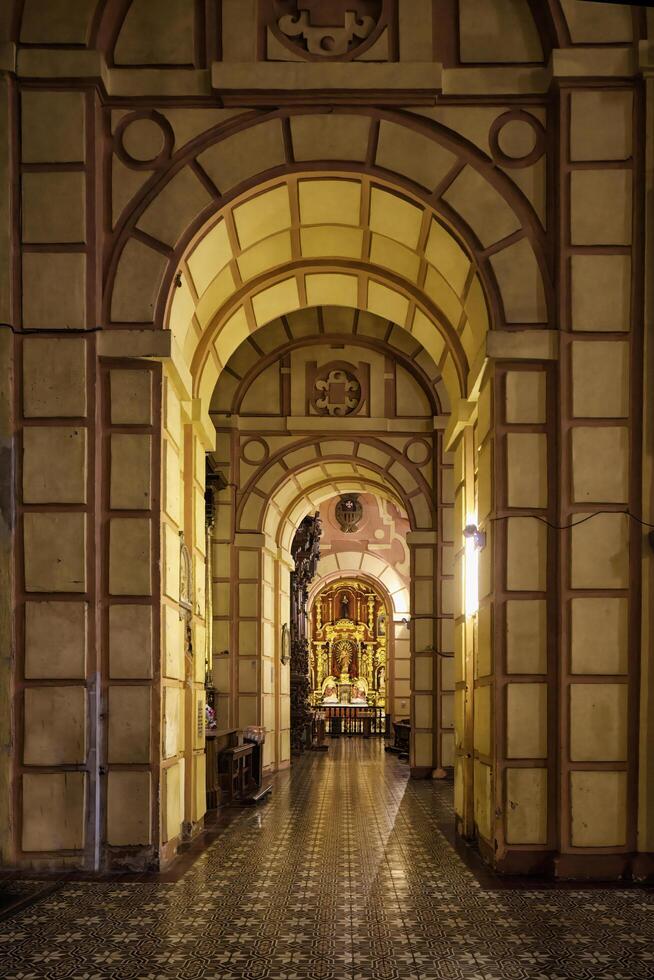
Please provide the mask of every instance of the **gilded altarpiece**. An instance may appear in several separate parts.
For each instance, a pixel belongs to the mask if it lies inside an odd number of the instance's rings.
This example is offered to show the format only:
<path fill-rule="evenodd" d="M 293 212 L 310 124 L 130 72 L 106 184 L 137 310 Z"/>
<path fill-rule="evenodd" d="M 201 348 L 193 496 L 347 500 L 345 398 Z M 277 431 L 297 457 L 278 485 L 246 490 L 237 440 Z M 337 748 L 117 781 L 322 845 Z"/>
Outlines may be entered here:
<path fill-rule="evenodd" d="M 386 703 L 387 651 L 387 629 L 388 615 L 384 599 L 366 583 L 356 580 L 342 580 L 325 587 L 316 597 L 311 612 L 310 676 L 312 691 L 311 702 L 315 705 L 368 705 L 384 708 Z"/>

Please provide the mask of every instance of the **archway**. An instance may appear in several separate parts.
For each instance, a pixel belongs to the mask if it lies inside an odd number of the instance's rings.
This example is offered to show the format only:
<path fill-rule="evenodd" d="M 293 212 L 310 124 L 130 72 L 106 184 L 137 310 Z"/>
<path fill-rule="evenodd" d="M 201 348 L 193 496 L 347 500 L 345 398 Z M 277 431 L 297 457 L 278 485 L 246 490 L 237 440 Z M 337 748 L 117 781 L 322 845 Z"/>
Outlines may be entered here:
<path fill-rule="evenodd" d="M 648 642 L 641 643 L 639 581 L 649 582 L 640 539 L 624 510 L 641 517 L 642 203 L 643 88 L 636 73 L 649 74 L 644 12 L 571 0 L 465 3 L 446 5 L 436 43 L 401 29 L 395 64 L 324 65 L 332 80 L 353 70 L 362 88 L 307 89 L 303 106 L 289 90 L 262 91 L 260 78 L 313 72 L 315 65 L 257 61 L 254 21 L 230 34 L 227 60 L 203 34 L 209 21 L 160 17 L 159 5 L 134 1 L 49 6 L 28 0 L 0 12 L 8 50 L 3 85 L 5 111 L 14 131 L 1 166 L 23 168 L 24 179 L 3 232 L 5 321 L 3 423 L 18 478 L 7 489 L 5 649 L 15 647 L 16 703 L 2 712 L 3 744 L 16 746 L 5 788 L 10 860 L 99 864 L 106 860 L 168 860 L 180 836 L 200 826 L 203 750 L 197 724 L 212 628 L 204 593 L 230 576 L 246 602 L 259 597 L 264 482 L 249 494 L 234 563 L 204 585 L 211 551 L 203 521 L 204 462 L 216 439 L 214 382 L 228 376 L 242 336 L 255 345 L 272 322 L 285 331 L 290 312 L 337 302 L 353 312 L 353 334 L 378 311 L 387 325 L 377 354 L 409 367 L 414 339 L 438 371 L 440 481 L 425 479 L 432 499 L 456 502 L 434 508 L 437 527 L 427 530 L 416 512 L 416 535 L 437 535 L 415 569 L 451 568 L 435 604 L 453 592 L 451 625 L 457 656 L 458 813 L 463 830 L 485 841 L 491 861 L 524 870 L 561 852 L 568 870 L 610 859 L 623 869 L 637 850 L 637 789 L 643 827 L 652 801 L 649 733 L 639 758 L 639 662 L 649 685 Z M 344 441 L 356 449 L 356 475 L 334 452 L 323 484 L 378 489 L 402 469 L 393 453 L 421 455 L 425 417 L 413 444 L 391 427 L 372 435 L 360 416 Z M 480 542 L 477 631 L 460 600 L 466 563 L 462 529 L 477 524 L 468 542 Z M 594 607 L 605 608 L 615 641 L 588 673 L 579 646 L 596 644 Z M 216 534 L 233 537 L 240 481 L 218 490 Z M 596 744 L 571 747 L 577 734 L 608 711 L 614 720 Z M 298 482 L 270 526 L 290 528 L 300 511 Z M 559 535 L 544 528 L 571 524 L 590 502 L 610 512 Z M 40 736 L 56 696 L 68 705 L 46 744 Z M 190 56 L 182 64 L 166 58 L 168 41 L 179 34 Z M 272 437 L 304 453 L 306 433 L 280 431 Z M 379 71 L 394 82 L 381 93 L 366 88 L 365 75 Z M 239 454 L 216 455 L 222 468 L 262 465 Z M 54 669 L 46 651 L 54 634 L 65 652 Z M 594 462 L 612 445 L 611 482 Z M 222 85 L 226 75 L 256 84 L 250 91 Z M 296 476 L 313 482 L 321 465 L 317 458 Z M 237 55 L 245 35 L 253 45 L 248 66 Z M 608 798 L 617 802 L 610 821 L 596 819 Z M 178 706 L 184 689 L 194 692 L 184 720 Z M 251 452 L 256 455 L 256 415 L 249 414 Z M 56 812 L 55 831 L 35 813 Z M 240 14 L 257 5 L 222 4 Z M 419 485 L 410 506 L 426 499 Z"/>
<path fill-rule="evenodd" d="M 330 582 L 318 579 L 314 595 L 308 606 L 310 702 L 325 724 L 325 734 L 340 736 L 388 737 L 394 710 L 395 651 L 394 620 L 390 598 L 381 583 L 370 576 L 339 577 Z M 409 715 L 409 696 L 403 702 L 405 716 Z"/>
<path fill-rule="evenodd" d="M 262 187 L 236 198 L 187 245 L 168 308 L 178 378 L 189 369 L 193 414 L 211 446 L 214 422 L 218 429 L 217 464 L 228 472 L 224 512 L 233 520 L 230 567 L 240 569 L 238 591 L 224 580 L 217 589 L 234 608 L 235 627 L 218 620 L 216 676 L 238 688 L 230 720 L 240 725 L 263 723 L 273 739 L 266 749 L 266 765 L 284 764 L 289 758 L 283 683 L 275 661 L 280 612 L 274 596 L 285 596 L 291 544 L 298 525 L 310 508 L 334 493 L 365 489 L 399 498 L 409 514 L 413 538 L 411 646 L 413 659 L 411 764 L 414 775 L 426 775 L 453 762 L 451 744 L 445 750 L 442 719 L 451 716 L 451 678 L 445 679 L 437 651 L 453 648 L 456 610 L 453 557 L 456 546 L 451 477 L 445 497 L 444 438 L 447 426 L 456 440 L 462 405 L 473 405 L 483 376 L 490 319 L 482 280 L 492 294 L 497 282 L 486 259 L 471 259 L 462 240 L 416 196 L 382 181 L 335 172 L 266 181 Z M 312 336 L 314 346 L 344 339 L 349 359 L 330 362 L 333 370 L 353 379 L 363 404 L 365 383 L 348 370 L 357 344 L 376 349 L 406 374 L 430 420 L 403 435 L 381 437 L 357 420 L 352 439 L 336 433 L 279 435 L 263 438 L 253 428 L 236 449 L 233 432 L 248 428 L 245 418 L 264 414 L 254 394 L 278 363 L 295 364 Z M 401 416 L 396 378 L 395 402 L 385 402 L 374 414 L 380 419 Z M 352 236 L 361 241 L 361 259 L 355 259 L 345 244 Z M 280 379 L 280 424 L 294 409 L 284 404 Z M 510 245 L 527 244 L 521 232 Z M 320 241 L 327 255 L 314 254 Z M 203 473 L 197 470 L 193 481 L 201 484 Z M 307 403 L 307 416 L 318 409 Z"/>

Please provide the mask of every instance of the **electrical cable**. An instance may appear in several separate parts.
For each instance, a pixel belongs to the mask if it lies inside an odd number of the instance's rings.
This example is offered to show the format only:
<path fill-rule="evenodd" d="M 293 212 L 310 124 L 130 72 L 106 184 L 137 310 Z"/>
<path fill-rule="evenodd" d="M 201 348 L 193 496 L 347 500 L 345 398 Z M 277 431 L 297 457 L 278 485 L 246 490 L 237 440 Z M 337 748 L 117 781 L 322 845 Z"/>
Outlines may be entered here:
<path fill-rule="evenodd" d="M 489 523 L 512 519 L 533 519 L 541 522 L 553 530 L 564 530 L 576 527 L 597 516 L 604 514 L 620 514 L 628 517 L 643 526 L 652 529 L 654 528 L 654 524 L 647 522 L 628 511 L 616 510 L 600 510 L 589 514 L 577 521 L 562 525 L 556 524 L 539 515 L 529 514 L 504 515 L 496 517 L 492 517 L 488 519 Z"/>

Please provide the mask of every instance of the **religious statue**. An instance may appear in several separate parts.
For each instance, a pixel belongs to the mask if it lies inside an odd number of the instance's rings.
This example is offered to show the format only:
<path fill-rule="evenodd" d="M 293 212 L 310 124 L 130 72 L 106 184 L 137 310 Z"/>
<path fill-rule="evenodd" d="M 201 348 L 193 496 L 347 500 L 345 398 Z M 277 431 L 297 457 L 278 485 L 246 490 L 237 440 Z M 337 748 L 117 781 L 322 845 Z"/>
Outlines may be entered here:
<path fill-rule="evenodd" d="M 346 593 L 342 593 L 341 598 L 341 619 L 349 619 L 349 601 L 348 597 Z"/>
<path fill-rule="evenodd" d="M 323 702 L 335 702 L 338 700 L 336 684 L 332 678 L 328 678 L 324 686 L 322 693 L 322 698 Z"/>
<path fill-rule="evenodd" d="M 337 661 L 340 667 L 341 675 L 349 675 L 350 668 L 352 663 L 352 645 L 350 641 L 342 640 L 337 643 L 335 651 Z"/>
<path fill-rule="evenodd" d="M 367 692 L 365 683 L 360 678 L 354 682 L 352 690 L 352 699 L 353 703 L 359 702 L 359 703 L 367 701 Z"/>
<path fill-rule="evenodd" d="M 364 647 L 361 658 L 361 675 L 369 681 L 369 674 L 370 668 L 367 647 Z"/>

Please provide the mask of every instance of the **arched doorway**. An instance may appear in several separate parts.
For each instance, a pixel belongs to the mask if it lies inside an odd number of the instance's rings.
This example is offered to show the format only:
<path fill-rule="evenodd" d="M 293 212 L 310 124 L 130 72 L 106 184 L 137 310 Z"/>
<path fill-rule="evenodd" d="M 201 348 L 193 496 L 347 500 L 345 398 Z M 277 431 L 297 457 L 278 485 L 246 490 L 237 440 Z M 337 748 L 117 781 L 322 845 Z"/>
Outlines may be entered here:
<path fill-rule="evenodd" d="M 290 762 L 290 681 L 278 664 L 277 638 L 288 617 L 289 574 L 293 567 L 291 552 L 295 533 L 306 515 L 330 511 L 341 496 L 355 494 L 368 503 L 366 521 L 377 515 L 369 530 L 372 539 L 366 559 L 372 575 L 384 576 L 383 549 L 392 549 L 394 563 L 402 563 L 404 578 L 386 582 L 403 614 L 393 621 L 394 641 L 410 665 L 410 612 L 409 567 L 412 548 L 451 549 L 452 545 L 436 541 L 435 524 L 441 508 L 452 510 L 452 497 L 433 490 L 441 476 L 444 388 L 438 367 L 415 339 L 402 344 L 403 333 L 392 322 L 344 308 L 328 306 L 286 314 L 241 343 L 222 374 L 211 401 L 211 417 L 217 428 L 218 449 L 211 457 L 230 485 L 222 493 L 225 513 L 234 513 L 235 526 L 214 537 L 214 555 L 226 567 L 217 586 L 221 609 L 215 608 L 214 676 L 222 678 L 221 689 L 234 688 L 233 720 L 263 718 L 270 735 L 267 763 L 282 767 Z M 356 402 L 346 416 L 331 415 L 328 407 L 318 404 L 322 393 L 315 383 L 333 371 L 334 355 L 358 385 Z M 412 763 L 415 774 L 431 772 L 433 761 L 432 690 L 431 669 L 422 671 L 420 697 L 430 702 L 429 718 L 416 734 L 420 748 Z M 262 564 L 256 565 L 254 555 L 237 561 L 252 563 L 252 572 L 237 594 L 228 578 L 233 545 L 262 547 Z M 429 628 L 417 636 L 420 667 L 423 657 L 431 662 L 437 624 L 433 584 L 422 591 L 420 614 L 434 616 Z M 253 679 L 254 660 L 261 677 L 272 678 L 267 690 L 245 685 L 245 676 Z M 318 574 L 328 574 L 338 553 L 324 549 Z M 401 521 L 401 529 L 376 541 L 374 533 Z M 431 581 L 438 574 L 439 560 L 435 556 L 425 567 Z M 407 673 L 403 713 L 411 715 L 411 697 Z M 348 534 L 349 547 L 363 547 L 356 532 Z M 257 595 L 263 612 L 262 633 L 257 623 Z M 386 431 L 389 418 L 397 419 L 392 437 Z M 411 541 L 412 530 L 419 531 L 420 542 Z M 257 580 L 258 568 L 264 568 L 263 579 Z M 249 591 L 253 602 L 241 602 Z M 441 419 L 435 431 L 434 415 Z"/>
<path fill-rule="evenodd" d="M 309 668 L 312 707 L 321 713 L 326 723 L 325 730 L 328 735 L 387 736 L 393 709 L 394 650 L 393 619 L 388 596 L 380 582 L 360 577 L 345 577 L 326 583 L 318 578 L 314 596 L 309 605 Z"/>
<path fill-rule="evenodd" d="M 3 743 L 16 746 L 2 799 L 11 801 L 1 822 L 10 855 L 23 863 L 169 860 L 181 836 L 201 825 L 204 753 L 200 728 L 206 664 L 224 670 L 236 718 L 266 717 L 283 752 L 282 674 L 277 675 L 277 597 L 284 593 L 288 548 L 310 494 L 403 491 L 412 521 L 411 650 L 438 718 L 430 648 L 455 648 L 457 811 L 463 832 L 478 837 L 492 862 L 521 869 L 558 854 L 593 865 L 614 850 L 623 866 L 637 850 L 639 629 L 642 544 L 624 510 L 640 515 L 643 230 L 637 189 L 644 129 L 635 54 L 646 18 L 616 9 L 593 18 L 582 2 L 537 4 L 497 4 L 450 4 L 434 31 L 417 38 L 398 20 L 399 46 L 388 45 L 379 64 L 323 64 L 324 70 L 355 72 L 363 87 L 307 90 L 304 105 L 288 90 L 263 91 L 260 78 L 320 67 L 269 60 L 250 17 L 226 34 L 227 61 L 204 33 L 212 18 L 164 19 L 154 4 L 141 22 L 121 3 L 70 5 L 65 15 L 40 19 L 29 2 L 0 20 L 10 44 L 4 104 L 15 131 L 2 167 L 24 167 L 24 227 L 2 232 L 9 261 L 4 319 L 16 334 L 5 347 L 7 429 L 16 461 L 3 570 L 19 614 L 5 645 L 16 648 L 16 696 L 3 713 Z M 247 371 L 232 356 L 252 353 L 268 371 L 284 343 L 291 370 L 306 342 L 290 323 L 296 313 L 331 307 L 353 315 L 346 331 L 400 368 L 388 382 L 389 397 L 420 389 L 441 428 L 429 430 L 419 412 L 413 431 L 355 426 L 330 435 L 325 459 L 311 408 L 305 432 L 275 426 L 261 439 Z M 216 492 L 216 523 L 207 541 L 203 504 L 206 453 L 228 477 Z M 615 645 L 590 663 L 579 651 L 595 644 L 596 603 L 605 611 Z M 591 502 L 602 509 L 601 534 L 565 527 Z M 615 484 L 607 484 L 593 462 L 606 441 L 613 445 Z M 586 744 L 584 718 L 612 717 L 604 740 Z M 416 757 L 433 762 L 438 740 L 428 728 L 414 747 Z M 66 707 L 46 743 L 39 736 L 56 696 Z M 186 39 L 182 69 L 166 60 L 171 32 Z M 600 68 L 584 59 L 598 42 L 620 50 Z M 642 763 L 641 826 L 652 803 L 650 770 Z M 380 93 L 364 88 L 364 75 L 380 71 L 395 83 Z M 240 386 L 239 400 L 212 405 L 217 386 Z M 53 668 L 44 651 L 52 635 L 60 640 L 62 663 Z M 255 84 L 249 92 L 221 84 L 232 71 Z M 597 822 L 605 798 L 617 800 L 610 820 Z M 56 811 L 61 835 L 34 814 Z M 59 48 L 40 65 L 31 45 Z M 237 414 L 238 425 L 214 423 L 214 412 Z M 289 364 L 280 365 L 278 392 L 285 398 Z M 241 64 L 241 38 L 251 39 L 250 64 Z M 438 449 L 425 464 L 419 448 L 431 439 Z M 334 351 L 325 384 L 346 358 Z M 316 313 L 316 335 L 327 337 L 323 313 Z M 610 223 L 595 204 L 612 201 Z M 251 424 L 246 440 L 228 430 Z M 612 395 L 596 402 L 592 385 Z"/>

